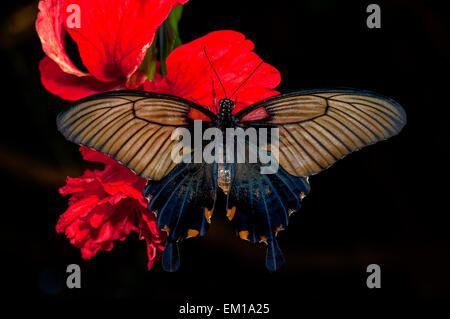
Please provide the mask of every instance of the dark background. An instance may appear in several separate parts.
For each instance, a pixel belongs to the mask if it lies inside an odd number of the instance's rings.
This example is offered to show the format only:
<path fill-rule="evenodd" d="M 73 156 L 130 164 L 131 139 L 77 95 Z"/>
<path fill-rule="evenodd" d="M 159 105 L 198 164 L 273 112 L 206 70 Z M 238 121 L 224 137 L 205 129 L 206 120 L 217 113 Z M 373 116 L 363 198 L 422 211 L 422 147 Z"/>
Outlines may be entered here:
<path fill-rule="evenodd" d="M 112 298 L 145 299 L 145 307 L 162 308 L 168 316 L 176 313 L 178 305 L 188 302 L 199 304 L 237 302 L 271 303 L 273 317 L 286 311 L 296 311 L 312 299 L 325 305 L 336 300 L 348 307 L 359 301 L 370 303 L 448 298 L 450 287 L 448 237 L 449 222 L 447 202 L 449 194 L 447 165 L 449 161 L 448 78 L 447 68 L 450 55 L 448 17 L 444 7 L 424 1 L 375 1 L 381 6 L 382 29 L 368 29 L 366 7 L 371 2 L 318 0 L 290 1 L 191 1 L 186 5 L 180 27 L 182 42 L 188 42 L 213 30 L 228 29 L 240 31 L 255 43 L 257 54 L 281 71 L 282 81 L 278 91 L 288 92 L 306 88 L 350 87 L 371 90 L 393 98 L 404 106 L 409 121 L 399 136 L 359 151 L 311 179 L 312 193 L 305 199 L 302 210 L 292 216 L 288 230 L 279 234 L 279 242 L 287 261 L 282 271 L 270 275 L 265 268 L 265 246 L 253 245 L 236 238 L 222 211 L 215 212 L 212 225 L 206 237 L 182 243 L 182 265 L 177 273 L 165 273 L 158 262 L 148 273 L 145 244 L 134 233 L 124 242 L 116 243 L 112 252 L 100 252 L 90 261 L 81 260 L 80 251 L 54 230 L 58 217 L 67 207 L 67 199 L 60 196 L 57 191 L 67 175 L 78 176 L 90 165 L 82 161 L 77 146 L 66 141 L 56 130 L 55 116 L 71 104 L 53 96 L 41 86 L 37 64 L 44 55 L 34 27 L 38 1 L 16 1 L 1 10 L 0 72 L 3 84 L 0 121 L 1 243 L 2 288 L 11 298 L 23 300 L 43 299 L 49 303 L 59 300 L 107 299 Z M 66 266 L 73 263 L 80 264 L 82 271 L 82 288 L 71 290 L 65 287 Z M 381 265 L 381 289 L 368 289 L 366 267 L 372 263 Z M 75 61 L 77 53 L 72 47 L 69 51 Z"/>

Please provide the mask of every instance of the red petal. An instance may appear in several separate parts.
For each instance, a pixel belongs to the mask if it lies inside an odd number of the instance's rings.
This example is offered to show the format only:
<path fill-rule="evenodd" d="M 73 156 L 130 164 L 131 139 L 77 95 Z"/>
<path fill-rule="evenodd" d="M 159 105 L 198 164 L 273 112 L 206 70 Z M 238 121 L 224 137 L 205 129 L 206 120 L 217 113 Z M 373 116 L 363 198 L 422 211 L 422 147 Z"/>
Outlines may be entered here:
<path fill-rule="evenodd" d="M 144 189 L 138 190 L 134 187 L 133 186 L 128 184 L 126 180 L 110 183 L 104 183 L 103 187 L 106 192 L 110 195 L 114 195 L 122 193 L 127 195 L 129 197 L 136 199 L 140 199 L 142 196 L 142 190 Z"/>
<path fill-rule="evenodd" d="M 91 149 L 85 146 L 80 146 L 80 151 L 84 159 L 90 161 L 99 162 L 107 165 L 104 171 L 98 174 L 96 178 L 101 185 L 102 185 L 103 191 L 110 195 L 123 194 L 131 198 L 137 199 L 142 206 L 147 207 L 147 200 L 142 196 L 142 191 L 146 183 L 146 180 L 138 176 L 132 171 L 118 162 L 106 155 Z M 66 186 L 68 188 L 61 188 L 60 192 L 64 195 L 71 191 L 73 193 L 79 189 L 79 185 L 71 179 L 67 181 L 70 182 L 70 187 Z M 84 184 L 83 187 L 87 187 Z"/>
<path fill-rule="evenodd" d="M 67 185 L 64 186 L 59 189 L 60 194 L 64 196 L 74 193 L 82 192 L 85 190 L 86 184 L 95 180 L 93 178 L 87 179 L 75 178 L 67 177 L 66 182 Z"/>
<path fill-rule="evenodd" d="M 124 82 L 119 82 L 105 83 L 100 81 L 89 75 L 81 77 L 63 72 L 56 63 L 48 57 L 44 57 L 41 61 L 39 67 L 41 75 L 41 81 L 45 88 L 52 93 L 66 100 L 74 101 L 93 94 L 104 92 L 116 89 L 124 88 Z"/>
<path fill-rule="evenodd" d="M 72 204 L 64 214 L 60 216 L 59 220 L 56 227 L 57 232 L 60 233 L 64 231 L 66 227 L 67 227 L 75 220 L 80 216 L 90 211 L 94 208 L 97 203 L 98 199 L 95 195 L 91 195 L 93 196 L 88 196 L 81 200 L 76 203 Z"/>
<path fill-rule="evenodd" d="M 43 49 L 47 56 L 51 58 L 64 72 L 78 76 L 84 76 L 88 74 L 81 71 L 73 65 L 66 53 L 64 46 L 65 42 L 64 38 L 65 34 L 64 24 L 66 7 L 69 2 L 58 0 L 39 1 L 39 13 L 36 22 L 36 29 L 41 41 Z"/>
<path fill-rule="evenodd" d="M 68 32 L 78 45 L 83 63 L 94 77 L 106 82 L 115 81 L 124 77 L 129 77 L 135 72 L 142 61 L 148 48 L 151 44 L 155 33 L 161 24 L 167 17 L 172 8 L 179 4 L 184 4 L 188 0 L 130 0 L 126 1 L 120 0 L 70 0 L 71 3 L 79 5 L 81 14 L 80 21 L 80 28 L 71 29 L 66 26 Z"/>
<path fill-rule="evenodd" d="M 214 87 L 217 102 L 226 96 L 206 58 L 204 51 L 205 46 L 208 55 L 223 84 L 228 97 L 242 84 L 262 60 L 252 51 L 254 47 L 253 43 L 245 38 L 243 34 L 232 31 L 217 31 L 179 47 L 170 54 L 166 61 L 168 73 L 164 79 L 158 84 L 144 84 L 145 89 L 151 88 L 159 92 L 171 94 L 194 100 L 201 104 L 208 105 L 210 110 L 214 112 L 212 79 L 214 79 Z M 263 63 L 257 70 L 239 90 L 233 98 L 238 100 L 238 104 L 234 111 L 234 113 L 249 105 L 279 93 L 273 90 L 280 82 L 280 74 L 276 69 L 267 63 Z M 199 111 L 191 111 L 190 117 L 196 119 L 204 119 Z M 257 116 L 268 116 L 261 111 Z"/>
<path fill-rule="evenodd" d="M 104 219 L 104 215 L 103 214 L 95 213 L 91 215 L 89 219 L 90 226 L 94 228 L 98 228 L 102 223 Z"/>
<path fill-rule="evenodd" d="M 110 241 L 112 238 L 113 231 L 113 227 L 110 222 L 105 222 L 107 223 L 103 223 L 100 228 L 97 235 L 94 240 L 95 243 L 100 243 Z"/>
<path fill-rule="evenodd" d="M 81 250 L 82 258 L 85 259 L 89 259 L 93 257 L 98 251 L 100 248 L 100 246 L 98 245 L 94 247 L 88 247 L 90 248 L 84 247 L 82 247 Z"/>
<path fill-rule="evenodd" d="M 84 160 L 94 162 L 99 162 L 108 165 L 121 165 L 121 164 L 108 156 L 99 152 L 89 148 L 89 147 L 84 146 L 80 146 L 79 150 L 81 153 Z"/>
<path fill-rule="evenodd" d="M 154 261 L 160 258 L 164 249 L 164 243 L 167 237 L 166 233 L 161 231 L 157 226 L 156 222 L 156 218 L 154 214 L 150 212 L 145 208 L 141 208 L 138 214 L 139 222 L 139 226 L 142 233 L 142 237 L 146 240 L 147 245 L 148 265 L 148 271 L 153 267 Z"/>
<path fill-rule="evenodd" d="M 132 90 L 139 90 L 144 82 L 148 80 L 147 75 L 142 71 L 138 70 L 134 73 L 127 79 L 126 84 L 127 89 Z"/>

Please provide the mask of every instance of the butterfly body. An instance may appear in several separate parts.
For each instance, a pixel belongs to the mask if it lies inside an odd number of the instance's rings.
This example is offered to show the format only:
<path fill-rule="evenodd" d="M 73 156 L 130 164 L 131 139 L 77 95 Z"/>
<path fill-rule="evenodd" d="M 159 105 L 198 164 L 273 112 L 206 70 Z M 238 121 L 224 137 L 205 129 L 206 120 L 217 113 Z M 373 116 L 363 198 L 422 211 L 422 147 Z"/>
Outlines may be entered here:
<path fill-rule="evenodd" d="M 148 209 L 156 214 L 159 228 L 169 233 L 162 261 L 163 268 L 174 272 L 179 266 L 178 242 L 186 238 L 203 236 L 208 229 L 216 204 L 219 188 L 226 196 L 226 213 L 238 236 L 253 243 L 262 242 L 267 244 L 266 266 L 271 271 L 278 270 L 285 261 L 276 239 L 276 234 L 287 227 L 290 214 L 300 208 L 302 198 L 310 192 L 308 177 L 318 173 L 353 151 L 398 134 L 406 122 L 406 114 L 399 104 L 390 99 L 371 92 L 349 89 L 329 89 L 325 90 L 310 90 L 274 96 L 249 106 L 233 114 L 235 104 L 229 99 L 220 99 L 217 115 L 199 104 L 175 96 L 136 91 L 118 91 L 101 94 L 78 101 L 74 106 L 59 115 L 57 121 L 58 128 L 68 140 L 90 147 L 115 159 L 149 181 L 142 194 L 149 199 Z M 178 143 L 170 138 L 177 127 L 193 129 L 194 123 L 188 115 L 192 109 L 202 112 L 210 120 L 206 127 L 214 126 L 224 133 L 227 128 L 275 128 L 279 130 L 279 169 L 269 174 L 262 174 L 263 162 L 224 163 L 196 161 L 176 163 L 171 158 L 171 153 Z M 262 108 L 268 116 L 258 120 L 244 120 L 253 112 Z M 260 148 L 247 142 L 245 152 L 252 147 Z M 274 152 L 274 144 L 269 144 L 267 148 Z"/>
<path fill-rule="evenodd" d="M 213 120 L 214 126 L 222 131 L 222 136 L 225 137 L 227 128 L 235 128 L 237 123 L 236 119 L 231 111 L 235 108 L 235 103 L 231 99 L 225 98 L 219 100 L 219 109 Z M 217 168 L 217 186 L 227 195 L 230 189 L 231 181 L 231 173 L 230 169 L 229 164 L 225 163 L 218 163 Z M 226 143 L 225 138 L 222 143 Z"/>
<path fill-rule="evenodd" d="M 227 98 L 223 99 L 219 100 L 219 111 L 215 118 L 215 123 L 216 127 L 221 129 L 225 132 L 226 128 L 234 128 L 236 125 L 236 120 L 233 114 L 232 115 L 232 111 L 235 105 L 233 101 Z"/>
<path fill-rule="evenodd" d="M 229 193 L 231 184 L 231 175 L 230 164 L 226 163 L 218 163 L 217 168 L 217 175 L 218 177 L 217 184 L 224 193 L 226 196 Z"/>

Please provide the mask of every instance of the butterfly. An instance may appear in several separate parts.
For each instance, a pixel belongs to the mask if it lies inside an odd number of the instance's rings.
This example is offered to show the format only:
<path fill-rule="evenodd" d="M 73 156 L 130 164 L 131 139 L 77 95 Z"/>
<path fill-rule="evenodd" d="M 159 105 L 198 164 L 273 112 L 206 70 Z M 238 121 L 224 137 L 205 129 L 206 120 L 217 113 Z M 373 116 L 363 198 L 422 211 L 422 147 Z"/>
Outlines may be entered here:
<path fill-rule="evenodd" d="M 277 233 L 287 227 L 290 215 L 300 209 L 302 199 L 310 192 L 308 177 L 318 173 L 345 156 L 363 147 L 398 134 L 406 122 L 406 114 L 400 105 L 391 99 L 371 92 L 351 89 L 303 90 L 270 97 L 234 113 L 235 102 L 226 97 L 215 103 L 216 114 L 206 107 L 186 99 L 170 95 L 136 91 L 116 91 L 90 96 L 79 101 L 58 116 L 57 121 L 58 130 L 70 141 L 86 146 L 105 154 L 118 161 L 148 181 L 142 194 L 149 199 L 148 209 L 156 214 L 157 226 L 168 233 L 161 264 L 166 271 L 176 271 L 180 266 L 179 242 L 187 238 L 206 235 L 219 191 L 226 195 L 226 215 L 233 224 L 236 233 L 240 238 L 254 243 L 261 242 L 267 244 L 266 267 L 272 272 L 280 268 L 285 261 L 276 239 Z M 210 127 L 225 132 L 228 128 L 257 129 L 277 130 L 278 139 L 277 152 L 278 169 L 273 173 L 261 174 L 262 162 L 210 162 L 193 160 L 195 152 L 187 153 L 190 161 L 176 162 L 171 156 L 180 143 L 172 137 L 174 132 L 181 128 L 194 132 L 195 123 L 189 116 L 191 109 L 203 113 L 210 121 L 203 121 L 202 133 Z M 253 145 L 246 138 L 243 151 L 263 146 Z M 269 143 L 263 147 L 269 153 L 274 153 L 273 146 Z M 252 115 L 259 114 L 263 111 L 269 115 L 261 119 Z"/>

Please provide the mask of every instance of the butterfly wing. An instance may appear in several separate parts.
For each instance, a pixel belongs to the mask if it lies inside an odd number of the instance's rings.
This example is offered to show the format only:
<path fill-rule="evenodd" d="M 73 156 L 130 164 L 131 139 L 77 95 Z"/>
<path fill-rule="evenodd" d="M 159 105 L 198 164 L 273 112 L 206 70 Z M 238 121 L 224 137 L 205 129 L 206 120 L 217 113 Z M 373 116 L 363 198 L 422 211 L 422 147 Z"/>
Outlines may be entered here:
<path fill-rule="evenodd" d="M 81 100 L 57 117 L 57 126 L 61 133 L 69 140 L 75 143 L 89 147 L 107 155 L 120 162 L 132 170 L 138 175 L 147 179 L 160 180 L 164 177 L 175 167 L 176 163 L 170 159 L 171 153 L 177 142 L 171 139 L 172 132 L 178 127 L 192 128 L 192 120 L 187 116 L 191 108 L 197 109 L 212 119 L 215 114 L 192 102 L 175 96 L 136 91 L 115 91 L 92 96 Z"/>
<path fill-rule="evenodd" d="M 274 174 L 261 174 L 261 164 L 235 163 L 230 165 L 232 180 L 227 202 L 227 215 L 233 222 L 240 237 L 254 242 L 263 241 L 268 244 L 266 264 L 269 270 L 273 271 L 279 268 L 283 262 L 283 257 L 276 241 L 275 234 L 287 226 L 289 213 L 300 208 L 300 201 L 309 191 L 309 185 L 305 177 L 319 172 L 344 156 L 362 147 L 387 138 L 399 132 L 406 120 L 404 110 L 392 100 L 370 93 L 352 90 L 330 90 L 326 91 L 306 91 L 269 98 L 241 111 L 235 115 L 238 120 L 244 119 L 246 115 L 262 107 L 271 115 L 264 120 L 241 122 L 242 126 L 278 127 L 280 131 L 280 169 Z M 178 127 L 192 128 L 192 122 L 187 115 L 192 107 L 212 119 L 214 114 L 192 102 L 172 96 L 132 91 L 122 91 L 103 94 L 84 99 L 58 117 L 58 127 L 66 138 L 76 143 L 88 146 L 108 155 L 124 164 L 144 178 L 150 179 L 143 193 L 149 199 L 149 210 L 157 212 L 158 226 L 170 233 L 163 257 L 163 267 L 171 272 L 178 268 L 179 258 L 177 242 L 185 238 L 203 235 L 206 231 L 215 202 L 217 185 L 217 164 L 174 163 L 169 157 L 176 142 L 170 139 L 172 132 Z"/>
<path fill-rule="evenodd" d="M 317 91 L 305 91 L 273 97 L 262 101 L 238 112 L 235 116 L 243 127 L 279 128 L 279 169 L 273 174 L 261 174 L 261 165 L 248 163 L 229 165 L 232 171 L 233 181 L 228 197 L 227 214 L 234 224 L 236 231 L 240 238 L 253 242 L 264 241 L 267 245 L 266 266 L 271 271 L 276 271 L 285 261 L 276 240 L 276 233 L 287 226 L 290 213 L 300 208 L 302 198 L 310 192 L 307 176 L 318 173 L 346 155 L 363 147 L 388 138 L 398 133 L 406 122 L 406 116 L 401 106 L 392 100 L 372 93 L 354 90 L 319 90 Z M 246 115 L 262 108 L 271 116 L 260 121 L 248 121 Z"/>
<path fill-rule="evenodd" d="M 259 164 L 239 163 L 231 165 L 233 180 L 227 202 L 227 215 L 234 225 L 235 230 L 238 236 L 253 243 L 262 242 L 267 243 L 266 266 L 269 271 L 277 271 L 284 263 L 284 259 L 276 239 L 276 234 L 287 227 L 290 214 L 300 209 L 302 198 L 309 193 L 310 188 L 306 178 L 292 176 L 280 167 L 275 174 L 261 174 Z"/>
<path fill-rule="evenodd" d="M 363 147 L 388 138 L 398 133 L 406 122 L 406 114 L 400 105 L 391 99 L 370 92 L 355 90 L 312 90 L 276 96 L 262 101 L 236 114 L 237 119 L 242 119 L 251 112 L 263 107 L 270 116 L 264 120 L 242 123 L 246 126 L 267 126 L 279 128 L 279 164 L 290 174 L 296 176 L 307 176 L 315 174 L 325 169 L 348 154 Z"/>
<path fill-rule="evenodd" d="M 157 223 L 159 228 L 164 230 L 168 233 L 168 237 L 162 259 L 163 268 L 167 271 L 175 271 L 179 268 L 180 261 L 178 249 L 178 242 L 187 238 L 205 235 L 208 228 L 216 197 L 216 170 L 213 169 L 214 164 L 196 163 L 179 163 L 171 172 L 167 177 L 160 181 L 148 181 L 143 193 L 149 200 L 148 209 L 157 214 Z"/>
<path fill-rule="evenodd" d="M 192 108 L 201 112 L 212 120 L 214 116 L 212 112 L 194 103 L 174 96 L 135 91 L 116 91 L 97 95 L 78 101 L 73 107 L 59 115 L 57 120 L 58 128 L 68 140 L 90 147 L 111 157 L 120 162 L 148 181 L 142 194 L 149 199 L 148 209 L 157 215 L 157 225 L 168 233 L 168 237 L 163 256 L 163 268 L 168 271 L 175 271 L 179 265 L 178 241 L 206 233 L 216 197 L 216 181 L 212 164 L 198 163 L 182 163 L 178 164 L 172 160 L 171 153 L 177 142 L 171 139 L 172 132 L 179 127 L 193 128 L 192 120 L 187 117 Z"/>

